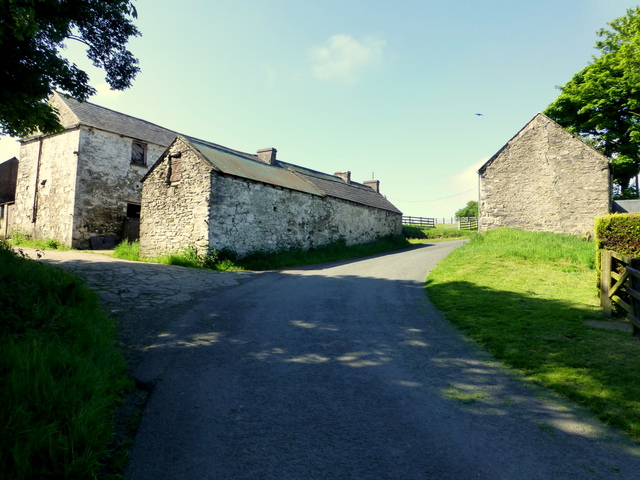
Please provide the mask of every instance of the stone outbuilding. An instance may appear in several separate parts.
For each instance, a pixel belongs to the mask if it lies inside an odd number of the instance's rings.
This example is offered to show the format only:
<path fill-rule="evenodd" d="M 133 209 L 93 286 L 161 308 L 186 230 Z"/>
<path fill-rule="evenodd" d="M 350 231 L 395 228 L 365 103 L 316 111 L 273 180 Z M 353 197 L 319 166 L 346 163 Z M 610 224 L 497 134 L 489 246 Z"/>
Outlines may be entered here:
<path fill-rule="evenodd" d="M 479 231 L 507 227 L 525 230 L 580 235 L 593 231 L 595 217 L 609 214 L 611 206 L 611 180 L 609 159 L 563 128 L 540 112 L 479 169 Z"/>
<path fill-rule="evenodd" d="M 203 253 L 208 248 L 220 249 L 229 248 L 242 255 L 255 250 L 272 251 L 291 247 L 312 248 L 344 238 L 347 244 L 365 243 L 387 235 L 401 234 L 403 214 L 379 192 L 379 183 L 376 179 L 362 184 L 351 181 L 349 171 L 330 175 L 279 160 L 274 148 L 259 150 L 256 155 L 240 152 L 213 143 L 179 135 L 143 178 L 140 252 L 142 256 L 154 256 L 192 247 Z"/>
<path fill-rule="evenodd" d="M 142 120 L 87 102 L 80 102 L 55 92 L 49 102 L 58 112 L 64 131 L 50 135 L 37 135 L 21 140 L 20 156 L 12 228 L 36 238 L 55 238 L 67 246 L 79 248 L 97 247 L 100 240 L 108 237 L 116 241 L 126 237 L 137 238 L 138 234 L 141 197 L 141 180 L 148 169 L 160 156 L 176 136 L 175 132 Z"/>

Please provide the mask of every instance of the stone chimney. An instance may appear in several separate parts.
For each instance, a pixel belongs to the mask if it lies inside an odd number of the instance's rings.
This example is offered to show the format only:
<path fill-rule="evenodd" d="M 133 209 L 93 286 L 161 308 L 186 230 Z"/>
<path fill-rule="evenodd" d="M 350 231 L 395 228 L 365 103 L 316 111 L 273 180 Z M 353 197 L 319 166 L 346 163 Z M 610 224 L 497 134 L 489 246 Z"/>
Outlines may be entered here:
<path fill-rule="evenodd" d="M 378 180 L 366 180 L 362 183 L 367 186 L 368 186 L 373 189 L 376 193 L 380 193 L 380 181 Z"/>
<path fill-rule="evenodd" d="M 259 160 L 267 164 L 272 165 L 275 163 L 277 150 L 274 148 L 264 148 L 266 149 L 261 149 L 257 151 L 257 155 Z"/>
<path fill-rule="evenodd" d="M 351 180 L 351 172 L 349 171 L 344 171 L 342 172 L 335 172 L 334 175 L 342 179 L 345 183 L 349 184 Z"/>

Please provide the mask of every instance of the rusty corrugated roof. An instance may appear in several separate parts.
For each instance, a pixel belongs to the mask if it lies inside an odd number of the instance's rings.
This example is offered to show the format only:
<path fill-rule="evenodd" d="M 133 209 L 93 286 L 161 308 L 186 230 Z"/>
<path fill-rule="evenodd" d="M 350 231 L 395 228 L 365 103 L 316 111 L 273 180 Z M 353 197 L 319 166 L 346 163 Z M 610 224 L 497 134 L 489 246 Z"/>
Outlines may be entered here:
<path fill-rule="evenodd" d="M 239 177 L 319 196 L 323 196 L 323 192 L 313 185 L 295 174 L 291 170 L 283 168 L 278 161 L 273 165 L 269 165 L 257 159 L 257 156 L 235 151 L 219 145 L 190 137 L 181 136 L 207 160 L 213 168 L 225 174 Z"/>
<path fill-rule="evenodd" d="M 259 160 L 257 156 L 237 151 L 209 142 L 190 137 L 181 136 L 209 162 L 211 166 L 222 173 L 320 196 L 332 197 L 401 214 L 401 212 L 382 195 L 378 193 L 369 186 L 354 182 L 347 183 L 339 177 L 278 160 L 272 166 Z"/>

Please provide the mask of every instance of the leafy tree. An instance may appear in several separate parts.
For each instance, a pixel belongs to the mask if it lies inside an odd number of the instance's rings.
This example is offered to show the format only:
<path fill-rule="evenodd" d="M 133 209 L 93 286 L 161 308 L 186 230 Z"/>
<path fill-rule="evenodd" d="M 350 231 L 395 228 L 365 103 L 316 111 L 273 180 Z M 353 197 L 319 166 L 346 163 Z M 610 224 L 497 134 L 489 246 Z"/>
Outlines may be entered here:
<path fill-rule="evenodd" d="M 96 93 L 95 89 L 88 84 L 89 78 L 86 73 L 61 55 L 66 41 L 75 40 L 87 45 L 87 55 L 96 67 L 102 68 L 106 73 L 106 80 L 112 89 L 121 90 L 128 88 L 139 70 L 138 61 L 125 47 L 129 38 L 141 34 L 131 20 L 138 17 L 135 8 L 130 0 L 0 0 L 0 75 L 2 86 L 0 90 L 0 134 L 15 136 L 25 136 L 39 130 L 46 134 L 61 130 L 56 111 L 46 103 L 53 90 L 59 89 L 82 101 Z"/>
<path fill-rule="evenodd" d="M 548 116 L 573 133 L 580 136 L 612 159 L 614 181 L 622 191 L 628 190 L 630 181 L 638 172 L 640 164 L 640 6 L 627 10 L 626 15 L 609 23 L 610 29 L 602 29 L 596 34 L 601 38 L 596 43 L 596 47 L 600 52 L 600 56 L 594 57 L 592 62 L 579 72 L 565 85 L 560 87 L 561 95 L 543 112 Z"/>
<path fill-rule="evenodd" d="M 478 217 L 478 201 L 469 201 L 465 207 L 459 210 L 455 214 L 455 218 L 474 217 Z"/>

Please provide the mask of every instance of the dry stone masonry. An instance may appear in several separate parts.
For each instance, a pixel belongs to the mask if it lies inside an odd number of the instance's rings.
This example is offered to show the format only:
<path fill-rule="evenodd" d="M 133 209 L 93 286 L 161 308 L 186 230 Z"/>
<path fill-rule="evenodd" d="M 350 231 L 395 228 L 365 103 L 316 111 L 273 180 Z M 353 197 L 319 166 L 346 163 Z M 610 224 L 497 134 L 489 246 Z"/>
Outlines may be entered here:
<path fill-rule="evenodd" d="M 583 235 L 587 232 L 593 232 L 595 217 L 609 213 L 611 184 L 608 159 L 544 115 L 540 113 L 515 136 L 479 170 L 480 179 L 479 226 L 480 231 L 501 227 L 508 227 L 532 231 L 542 231 L 575 235 Z"/>
<path fill-rule="evenodd" d="M 92 236 L 112 235 L 118 239 L 123 237 L 123 227 L 130 205 L 139 205 L 141 201 L 141 180 L 148 168 L 162 153 L 175 137 L 175 133 L 141 120 L 88 103 L 81 103 L 56 93 L 49 101 L 59 112 L 61 123 L 65 128 L 62 132 L 52 135 L 39 135 L 21 140 L 20 161 L 17 182 L 13 229 L 38 238 L 56 238 L 68 247 L 88 248 Z M 142 164 L 132 163 L 132 150 L 135 144 L 141 148 L 145 158 Z"/>
<path fill-rule="evenodd" d="M 364 243 L 388 235 L 401 233 L 401 213 L 371 187 L 353 183 L 343 175 L 339 177 L 313 172 L 317 182 L 327 182 L 330 187 L 348 192 L 341 197 L 352 195 L 352 200 L 329 195 L 313 184 L 309 177 L 301 178 L 301 166 L 296 174 L 285 164 L 275 159 L 275 148 L 267 155 L 264 149 L 255 156 L 234 152 L 219 146 L 204 146 L 200 141 L 178 137 L 143 180 L 141 228 L 141 256 L 151 256 L 172 252 L 192 246 L 202 251 L 209 247 L 217 249 L 230 248 L 242 255 L 255 250 L 271 251 L 293 247 L 309 248 L 325 244 L 344 238 L 348 244 Z M 173 172 L 178 162 L 181 174 L 177 179 Z M 368 200 L 378 201 L 380 206 L 367 205 Z"/>
<path fill-rule="evenodd" d="M 329 175 L 277 160 L 275 148 L 263 149 L 252 155 L 188 137 L 176 137 L 177 133 L 146 121 L 56 93 L 48 101 L 59 113 L 64 130 L 54 135 L 38 135 L 22 139 L 11 228 L 36 238 L 55 238 L 65 245 L 77 248 L 99 248 L 140 233 L 142 255 L 169 253 L 193 246 L 202 251 L 208 248 L 231 248 L 241 254 L 256 250 L 274 250 L 290 247 L 308 248 L 344 238 L 348 244 L 366 242 L 382 236 L 401 233 L 401 213 L 379 193 L 379 181 L 373 180 L 366 185 L 350 181 L 350 171 Z"/>

